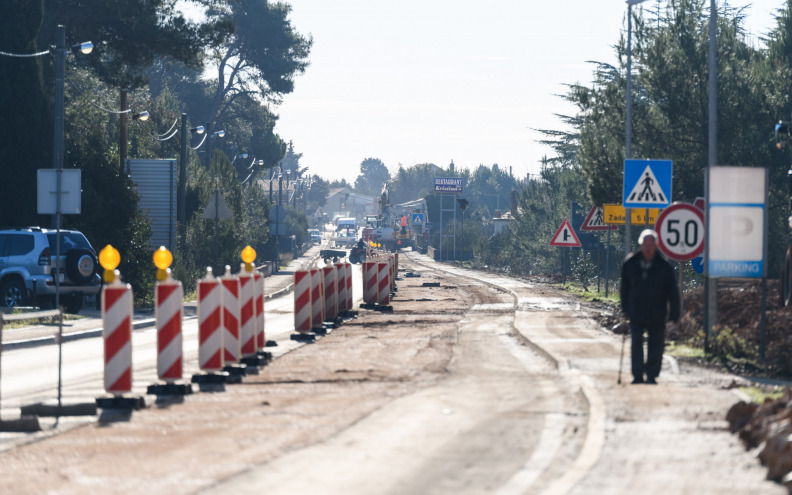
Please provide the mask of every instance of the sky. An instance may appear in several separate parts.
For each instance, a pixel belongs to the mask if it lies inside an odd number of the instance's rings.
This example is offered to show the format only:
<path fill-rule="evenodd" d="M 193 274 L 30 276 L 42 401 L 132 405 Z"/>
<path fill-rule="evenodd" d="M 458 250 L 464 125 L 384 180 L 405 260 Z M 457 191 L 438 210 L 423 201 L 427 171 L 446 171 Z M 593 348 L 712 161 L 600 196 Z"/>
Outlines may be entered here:
<path fill-rule="evenodd" d="M 502 0 L 286 0 L 292 6 L 291 23 L 299 33 L 314 37 L 309 68 L 295 80 L 295 88 L 276 110 L 280 117 L 275 131 L 301 155 L 300 165 L 325 179 L 355 181 L 364 158 L 379 158 L 393 174 L 400 165 L 406 168 L 424 162 L 446 167 L 452 160 L 457 168 L 498 165 L 519 177 L 539 172 L 542 156 L 552 156 L 552 150 L 536 142 L 543 136 L 534 129 L 566 129 L 556 114 L 574 115 L 574 108 L 559 97 L 567 92 L 567 83 L 590 85 L 594 66 L 587 61 L 616 62 L 614 46 L 626 28 L 627 3 L 622 0 L 574 0 L 552 1 Z M 746 11 L 746 30 L 758 36 L 769 31 L 784 0 L 729 1 L 734 8 L 749 5 Z M 649 0 L 642 4 L 644 17 L 649 19 L 659 0 Z"/>

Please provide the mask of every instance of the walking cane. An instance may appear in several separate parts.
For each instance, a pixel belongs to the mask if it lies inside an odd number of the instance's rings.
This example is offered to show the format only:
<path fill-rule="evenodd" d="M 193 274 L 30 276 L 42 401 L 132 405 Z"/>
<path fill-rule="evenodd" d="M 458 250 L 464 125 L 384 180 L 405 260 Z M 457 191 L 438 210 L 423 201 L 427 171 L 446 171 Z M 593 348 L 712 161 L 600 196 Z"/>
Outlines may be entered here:
<path fill-rule="evenodd" d="M 618 374 L 617 384 L 621 384 L 621 376 L 622 372 L 623 360 L 624 350 L 627 332 L 624 332 L 623 334 L 620 359 Z"/>

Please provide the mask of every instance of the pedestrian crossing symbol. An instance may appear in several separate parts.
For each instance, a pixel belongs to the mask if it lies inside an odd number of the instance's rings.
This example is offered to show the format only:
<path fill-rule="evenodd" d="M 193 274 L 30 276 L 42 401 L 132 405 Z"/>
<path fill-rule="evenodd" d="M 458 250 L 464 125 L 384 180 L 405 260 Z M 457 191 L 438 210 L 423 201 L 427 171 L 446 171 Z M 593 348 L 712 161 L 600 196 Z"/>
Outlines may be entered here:
<path fill-rule="evenodd" d="M 550 242 L 550 246 L 571 247 L 582 247 L 581 243 L 567 217 L 563 221 Z"/>
<path fill-rule="evenodd" d="M 604 216 L 602 207 L 593 206 L 584 220 L 580 228 L 583 231 L 600 231 L 615 230 L 617 229 L 616 225 L 609 225 L 604 222 Z"/>
<path fill-rule="evenodd" d="M 671 160 L 625 160 L 624 176 L 623 205 L 626 208 L 666 207 L 670 204 L 671 192 L 672 164 Z"/>

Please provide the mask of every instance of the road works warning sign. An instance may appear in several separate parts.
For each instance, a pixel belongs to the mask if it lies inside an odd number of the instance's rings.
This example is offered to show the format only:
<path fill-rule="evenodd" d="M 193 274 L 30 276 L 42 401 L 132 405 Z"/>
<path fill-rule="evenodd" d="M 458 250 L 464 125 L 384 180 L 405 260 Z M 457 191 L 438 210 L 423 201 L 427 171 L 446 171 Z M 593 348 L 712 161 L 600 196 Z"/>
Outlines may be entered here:
<path fill-rule="evenodd" d="M 570 223 L 568 218 L 564 218 L 563 222 L 553 237 L 550 242 L 550 246 L 573 247 L 581 247 L 582 245 Z"/>
<path fill-rule="evenodd" d="M 670 205 L 672 177 L 672 162 L 668 160 L 624 160 L 623 204 L 624 208 L 639 208 L 656 207 L 663 208 Z"/>

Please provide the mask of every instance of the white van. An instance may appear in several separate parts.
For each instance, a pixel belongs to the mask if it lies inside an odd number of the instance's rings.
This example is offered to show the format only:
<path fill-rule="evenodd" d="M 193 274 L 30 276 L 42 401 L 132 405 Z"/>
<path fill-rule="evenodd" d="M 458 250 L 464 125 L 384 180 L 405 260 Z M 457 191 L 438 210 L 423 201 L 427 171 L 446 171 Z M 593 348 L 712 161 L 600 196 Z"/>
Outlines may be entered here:
<path fill-rule="evenodd" d="M 337 220 L 337 227 L 336 232 L 340 233 L 345 230 L 350 230 L 356 233 L 357 229 L 357 222 L 356 218 L 352 217 L 342 217 Z"/>

